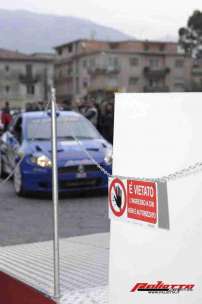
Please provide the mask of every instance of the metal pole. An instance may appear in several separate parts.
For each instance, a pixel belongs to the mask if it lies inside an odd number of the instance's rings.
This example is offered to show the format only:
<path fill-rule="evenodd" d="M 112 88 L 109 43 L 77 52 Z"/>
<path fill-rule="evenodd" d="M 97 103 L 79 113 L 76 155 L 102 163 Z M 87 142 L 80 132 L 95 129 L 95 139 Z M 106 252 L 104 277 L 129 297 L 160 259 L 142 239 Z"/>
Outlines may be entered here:
<path fill-rule="evenodd" d="M 54 295 L 55 299 L 59 299 L 60 297 L 60 266 L 59 245 L 58 220 L 58 179 L 57 158 L 57 127 L 56 106 L 56 97 L 55 90 L 53 87 L 51 90 L 51 115 L 52 143 L 52 186 L 53 208 L 54 230 L 53 248 L 54 266 Z"/>

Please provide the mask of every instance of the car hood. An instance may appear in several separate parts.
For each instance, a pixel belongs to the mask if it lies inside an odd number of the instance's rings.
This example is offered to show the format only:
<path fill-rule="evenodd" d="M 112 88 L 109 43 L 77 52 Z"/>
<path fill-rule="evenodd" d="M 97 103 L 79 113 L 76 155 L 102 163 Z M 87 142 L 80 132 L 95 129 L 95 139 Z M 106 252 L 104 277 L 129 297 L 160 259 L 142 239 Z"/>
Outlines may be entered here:
<path fill-rule="evenodd" d="M 87 155 L 84 151 L 85 150 L 97 161 L 102 162 L 105 156 L 107 150 L 112 147 L 106 140 L 102 139 L 96 139 L 92 140 L 80 140 L 80 144 L 73 140 L 68 140 L 58 141 L 57 146 L 57 156 L 61 166 L 68 161 L 75 160 L 86 160 L 86 162 L 89 162 L 89 159 Z M 29 147 L 29 152 L 33 155 L 37 154 L 41 154 L 45 155 L 50 158 L 51 158 L 52 149 L 50 141 L 33 141 Z"/>

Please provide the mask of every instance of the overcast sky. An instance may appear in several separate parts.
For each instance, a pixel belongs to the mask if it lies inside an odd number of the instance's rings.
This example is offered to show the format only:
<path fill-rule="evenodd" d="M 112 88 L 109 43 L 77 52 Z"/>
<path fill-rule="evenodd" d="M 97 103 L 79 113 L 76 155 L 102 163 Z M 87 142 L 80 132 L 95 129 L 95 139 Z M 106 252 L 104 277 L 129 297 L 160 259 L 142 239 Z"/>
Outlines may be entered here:
<path fill-rule="evenodd" d="M 180 27 L 185 25 L 188 18 L 192 13 L 196 9 L 202 10 L 202 0 L 130 0 L 70 0 L 20 0 L 7 0 L 5 1 L 1 0 L 0 8 L 9 9 L 22 9 L 29 10 L 41 13 L 48 13 L 62 15 L 70 15 L 89 19 L 98 23 L 113 27 L 141 39 L 159 39 L 167 37 L 172 39 L 177 37 L 177 32 Z"/>

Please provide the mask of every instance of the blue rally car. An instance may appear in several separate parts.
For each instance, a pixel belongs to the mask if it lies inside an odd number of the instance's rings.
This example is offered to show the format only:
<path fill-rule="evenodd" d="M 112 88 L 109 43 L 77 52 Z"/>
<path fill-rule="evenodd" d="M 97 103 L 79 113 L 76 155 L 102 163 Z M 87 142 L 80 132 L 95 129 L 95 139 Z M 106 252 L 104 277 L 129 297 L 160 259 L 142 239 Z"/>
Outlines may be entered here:
<path fill-rule="evenodd" d="M 51 117 L 50 112 L 25 112 L 15 116 L 10 126 L 8 131 L 1 136 L 0 149 L 0 174 L 10 174 L 20 160 L 22 161 L 17 167 L 14 174 L 14 187 L 17 194 L 22 195 L 29 192 L 52 192 L 51 135 Z M 77 191 L 95 189 L 107 189 L 108 180 L 106 175 L 100 171 L 90 157 L 85 153 L 85 149 L 107 172 L 111 173 L 112 161 L 112 145 L 105 140 L 91 123 L 84 117 L 77 113 L 69 111 L 59 111 L 57 114 L 57 145 L 58 183 L 60 192 Z M 80 140 L 76 142 L 75 138 Z"/>

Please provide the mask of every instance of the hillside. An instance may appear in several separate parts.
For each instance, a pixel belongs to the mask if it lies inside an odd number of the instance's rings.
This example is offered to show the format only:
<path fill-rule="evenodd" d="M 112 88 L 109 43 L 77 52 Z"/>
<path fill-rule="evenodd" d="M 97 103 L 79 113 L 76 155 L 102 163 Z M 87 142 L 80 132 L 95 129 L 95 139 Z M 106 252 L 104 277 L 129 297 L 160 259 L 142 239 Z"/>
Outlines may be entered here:
<path fill-rule="evenodd" d="M 117 30 L 97 24 L 88 20 L 67 16 L 62 17 L 62 16 L 39 14 L 26 11 L 17 11 L 1 10 L 0 8 L 0 48 L 4 48 L 28 53 L 35 52 L 51 52 L 53 47 L 79 38 L 94 38 L 102 40 L 120 40 L 129 39 L 130 37 L 123 33 Z"/>

